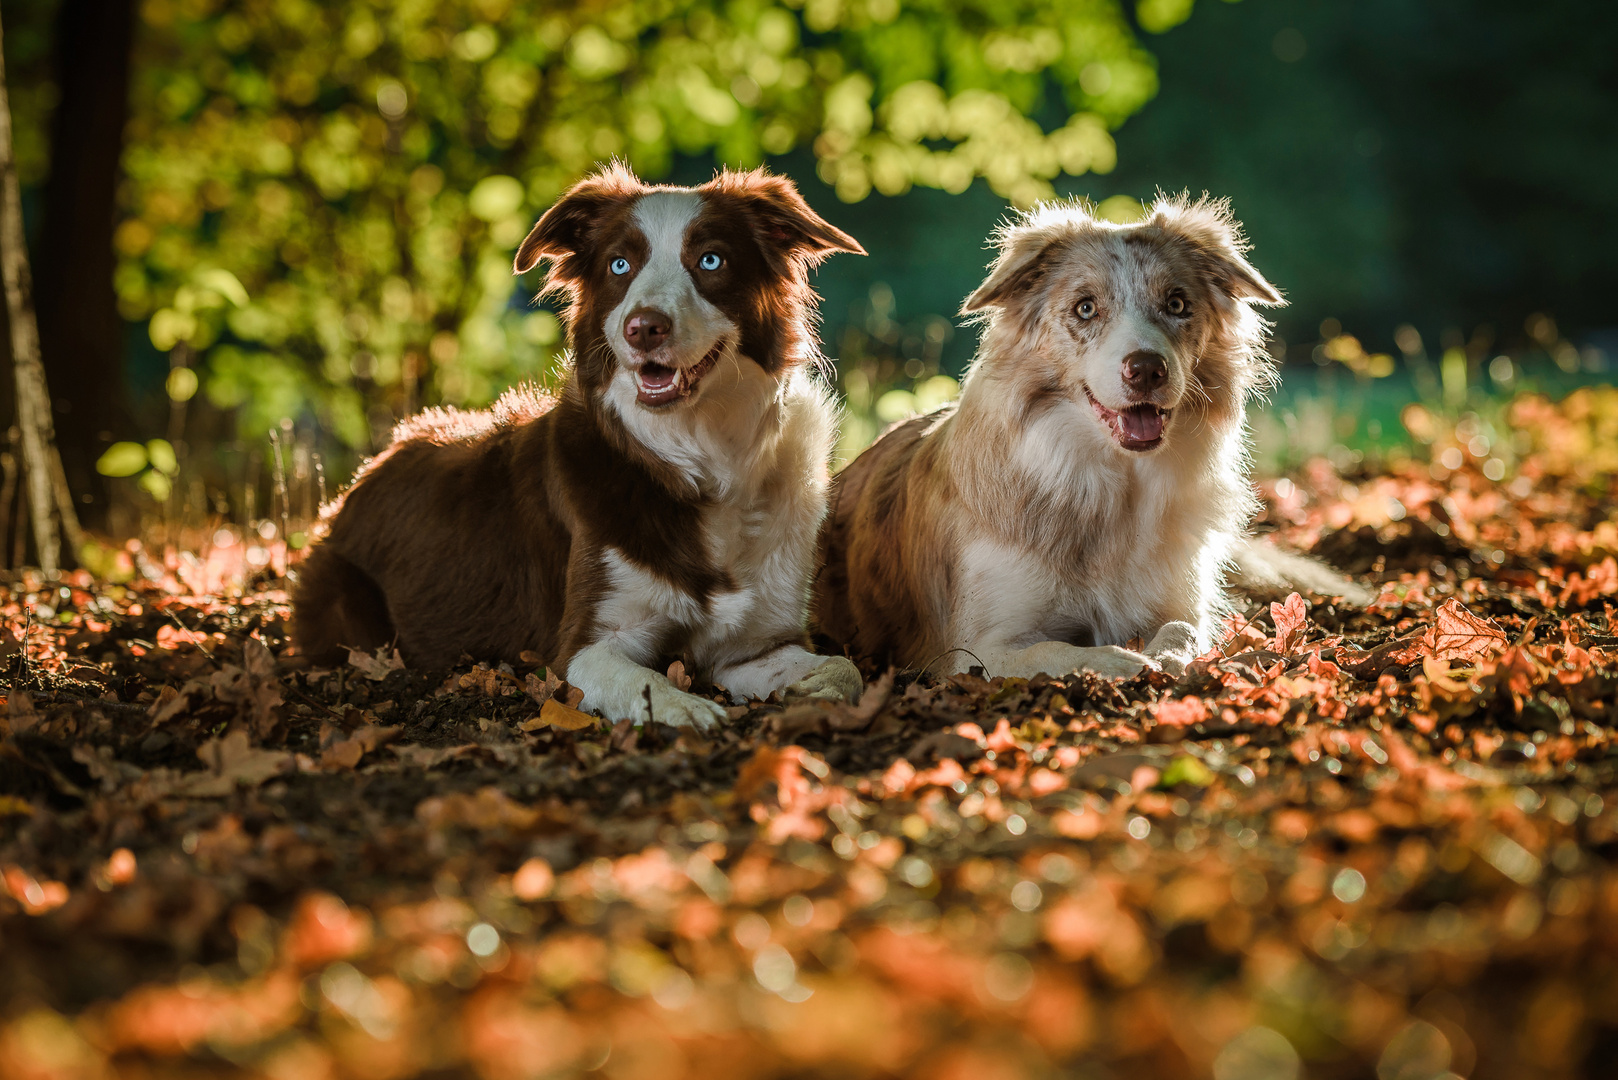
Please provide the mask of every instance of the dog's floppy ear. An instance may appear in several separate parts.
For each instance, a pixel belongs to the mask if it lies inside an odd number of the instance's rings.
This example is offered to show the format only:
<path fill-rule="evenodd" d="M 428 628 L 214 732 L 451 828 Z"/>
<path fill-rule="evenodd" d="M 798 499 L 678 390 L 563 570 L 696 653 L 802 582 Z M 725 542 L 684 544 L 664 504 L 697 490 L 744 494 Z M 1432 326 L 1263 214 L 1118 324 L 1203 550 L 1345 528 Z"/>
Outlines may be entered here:
<path fill-rule="evenodd" d="M 612 203 L 624 201 L 646 191 L 645 185 L 623 164 L 614 162 L 575 184 L 545 213 L 519 246 L 514 261 L 514 273 L 521 274 L 531 271 L 541 260 L 550 259 L 554 263 L 548 284 L 552 286 L 577 276 L 577 268 L 568 266 L 572 258 L 580 253 L 592 226 Z"/>
<path fill-rule="evenodd" d="M 1249 247 L 1240 225 L 1232 215 L 1228 199 L 1210 199 L 1206 194 L 1194 203 L 1183 195 L 1175 197 L 1159 197 L 1146 224 L 1156 226 L 1187 243 L 1195 250 L 1205 270 L 1218 287 L 1233 299 L 1278 306 L 1286 304 L 1284 298 L 1245 257 Z"/>
<path fill-rule="evenodd" d="M 857 240 L 829 223 L 811 208 L 788 178 L 770 174 L 762 168 L 746 172 L 724 170 L 701 189 L 718 197 L 739 203 L 751 218 L 757 230 L 767 258 L 816 265 L 832 254 L 840 252 L 862 255 L 868 254 Z"/>
<path fill-rule="evenodd" d="M 1004 306 L 1011 298 L 1028 290 L 1043 274 L 1045 257 L 1056 239 L 1046 229 L 1021 225 L 1009 225 L 999 230 L 995 238 L 1002 252 L 992 266 L 988 277 L 963 303 L 960 314 L 970 314 L 987 308 Z"/>

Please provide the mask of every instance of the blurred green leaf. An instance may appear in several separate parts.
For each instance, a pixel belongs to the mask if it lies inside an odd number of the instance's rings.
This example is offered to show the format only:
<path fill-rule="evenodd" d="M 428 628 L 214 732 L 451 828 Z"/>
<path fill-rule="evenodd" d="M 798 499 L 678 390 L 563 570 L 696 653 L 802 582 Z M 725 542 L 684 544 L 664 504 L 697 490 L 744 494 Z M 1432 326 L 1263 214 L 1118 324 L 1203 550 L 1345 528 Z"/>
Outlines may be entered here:
<path fill-rule="evenodd" d="M 1161 787 L 1168 788 L 1184 783 L 1204 788 L 1213 782 L 1214 774 L 1202 761 L 1195 757 L 1183 754 L 1174 758 L 1163 771 L 1159 782 Z"/>
<path fill-rule="evenodd" d="M 126 477 L 134 475 L 145 469 L 148 463 L 147 449 L 138 442 L 115 442 L 103 453 L 96 463 L 96 470 L 102 475 L 112 477 Z"/>
<path fill-rule="evenodd" d="M 167 440 L 159 439 L 147 441 L 146 452 L 151 467 L 170 477 L 174 476 L 178 470 L 178 461 L 174 448 Z"/>

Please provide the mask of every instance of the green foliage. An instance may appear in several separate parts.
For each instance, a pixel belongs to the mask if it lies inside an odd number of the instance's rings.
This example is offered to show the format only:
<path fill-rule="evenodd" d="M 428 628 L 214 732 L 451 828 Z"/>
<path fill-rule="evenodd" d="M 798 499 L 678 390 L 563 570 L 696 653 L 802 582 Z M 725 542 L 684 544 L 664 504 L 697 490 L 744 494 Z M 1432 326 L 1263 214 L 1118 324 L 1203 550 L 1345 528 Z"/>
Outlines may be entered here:
<path fill-rule="evenodd" d="M 96 463 L 96 470 L 104 476 L 117 478 L 138 477 L 139 485 L 160 502 L 167 498 L 172 488 L 173 480 L 179 470 L 178 456 L 172 444 L 163 439 L 153 439 L 144 444 L 129 441 L 115 442 L 103 453 Z"/>
<path fill-rule="evenodd" d="M 146 323 L 155 348 L 186 347 L 212 405 L 237 411 L 242 432 L 256 436 L 286 415 L 308 415 L 355 450 L 365 450 L 397 415 L 433 401 L 479 404 L 516 378 L 546 376 L 562 347 L 556 317 L 521 305 L 509 270 L 511 253 L 535 217 L 570 183 L 599 162 L 621 156 L 645 176 L 665 175 L 678 156 L 710 153 L 737 167 L 812 146 L 820 175 L 846 201 L 923 186 L 959 192 L 981 176 L 1003 197 L 1024 204 L 1052 193 L 1053 178 L 1113 167 L 1112 129 L 1156 93 L 1156 70 L 1116 0 L 626 0 L 520 5 L 507 0 L 317 3 L 306 0 L 150 0 L 142 5 L 116 284 L 123 316 Z M 176 401 L 197 392 L 196 380 L 169 379 Z"/>

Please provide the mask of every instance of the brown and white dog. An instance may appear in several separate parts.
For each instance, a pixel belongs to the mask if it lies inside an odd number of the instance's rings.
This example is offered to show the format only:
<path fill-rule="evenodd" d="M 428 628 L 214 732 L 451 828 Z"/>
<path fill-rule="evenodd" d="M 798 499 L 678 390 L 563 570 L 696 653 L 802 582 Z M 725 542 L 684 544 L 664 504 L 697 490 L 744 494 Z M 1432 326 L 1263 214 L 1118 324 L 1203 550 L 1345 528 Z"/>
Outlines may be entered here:
<path fill-rule="evenodd" d="M 1224 604 L 1222 581 L 1256 507 L 1247 472 L 1245 403 L 1272 375 L 1262 343 L 1266 325 L 1251 305 L 1282 303 L 1280 295 L 1245 258 L 1246 244 L 1224 201 L 1159 199 L 1143 222 L 1122 226 L 1099 220 L 1078 204 L 1047 204 L 1019 218 L 998 233 L 999 258 L 962 313 L 984 312 L 981 346 L 957 404 L 896 426 L 837 476 L 814 601 L 819 629 L 839 644 L 915 667 L 942 661 L 949 672 L 979 664 L 991 675 L 1059 674 L 1081 669 L 1122 677 L 1149 665 L 1177 671 L 1212 643 Z M 1136 637 L 1149 643 L 1142 654 L 1121 647 Z"/>
<path fill-rule="evenodd" d="M 720 705 L 678 689 L 653 667 L 682 656 L 738 700 L 777 693 L 855 699 L 862 681 L 848 659 L 817 656 L 803 646 L 815 539 L 825 508 L 835 407 L 808 369 L 818 355 L 812 334 L 815 299 L 807 271 L 832 252 L 864 253 L 857 242 L 816 215 L 784 177 L 727 171 L 698 188 L 647 186 L 616 164 L 577 184 L 544 215 L 516 252 L 519 274 L 549 259 L 548 289 L 567 294 L 572 367 L 556 397 L 515 389 L 486 411 L 432 410 L 400 424 L 389 447 L 363 466 L 351 487 L 323 511 L 323 536 L 303 565 L 294 593 L 293 637 L 311 657 L 326 659 L 396 641 L 409 662 L 442 667 L 462 656 L 515 661 L 525 649 L 547 658 L 605 717 L 704 727 L 725 719 Z"/>

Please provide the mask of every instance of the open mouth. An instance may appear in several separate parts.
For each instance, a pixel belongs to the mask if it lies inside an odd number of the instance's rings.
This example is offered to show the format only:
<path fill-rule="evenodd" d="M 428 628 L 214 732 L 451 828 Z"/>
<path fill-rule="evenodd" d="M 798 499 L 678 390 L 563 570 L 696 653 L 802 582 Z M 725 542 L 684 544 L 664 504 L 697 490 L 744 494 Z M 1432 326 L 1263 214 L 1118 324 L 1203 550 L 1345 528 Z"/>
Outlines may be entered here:
<path fill-rule="evenodd" d="M 1125 449 L 1140 452 L 1151 450 L 1161 444 L 1170 411 L 1148 404 L 1134 405 L 1121 410 L 1110 409 L 1100 403 L 1086 386 L 1086 394 L 1094 411 L 1111 432 L 1116 442 Z"/>
<path fill-rule="evenodd" d="M 638 402 L 653 407 L 662 407 L 689 397 L 701 379 L 713 369 L 723 352 L 725 343 L 722 337 L 698 363 L 686 368 L 675 368 L 655 362 L 647 362 L 634 372 Z"/>

